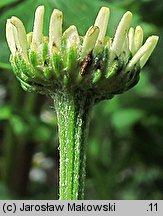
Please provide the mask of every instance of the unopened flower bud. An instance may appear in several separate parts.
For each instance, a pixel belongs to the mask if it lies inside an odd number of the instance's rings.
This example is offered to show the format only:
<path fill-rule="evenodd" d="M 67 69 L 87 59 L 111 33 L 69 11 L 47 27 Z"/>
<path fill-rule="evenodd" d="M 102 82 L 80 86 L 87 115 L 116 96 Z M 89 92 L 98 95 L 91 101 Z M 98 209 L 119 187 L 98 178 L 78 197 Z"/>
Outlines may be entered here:
<path fill-rule="evenodd" d="M 88 91 L 96 101 L 112 97 L 116 94 L 126 91 L 132 87 L 138 82 L 140 70 L 144 66 L 154 49 L 158 40 L 158 36 L 150 36 L 143 45 L 143 30 L 139 25 L 135 29 L 131 27 L 132 17 L 132 13 L 128 11 L 123 16 L 117 28 L 113 39 L 106 35 L 110 12 L 109 8 L 101 7 L 94 24 L 88 30 L 84 36 L 79 36 L 77 28 L 73 25 L 71 26 L 62 33 L 62 27 L 63 13 L 57 9 L 54 9 L 50 18 L 49 33 L 48 37 L 43 35 L 44 11 L 44 6 L 39 6 L 35 12 L 35 16 L 33 32 L 28 33 L 27 35 L 23 24 L 18 18 L 14 17 L 7 20 L 6 29 L 6 35 L 8 44 L 11 51 L 11 56 L 10 61 L 16 76 L 25 90 L 31 91 L 35 91 L 52 95 L 59 91 L 80 91 L 87 95 Z"/>

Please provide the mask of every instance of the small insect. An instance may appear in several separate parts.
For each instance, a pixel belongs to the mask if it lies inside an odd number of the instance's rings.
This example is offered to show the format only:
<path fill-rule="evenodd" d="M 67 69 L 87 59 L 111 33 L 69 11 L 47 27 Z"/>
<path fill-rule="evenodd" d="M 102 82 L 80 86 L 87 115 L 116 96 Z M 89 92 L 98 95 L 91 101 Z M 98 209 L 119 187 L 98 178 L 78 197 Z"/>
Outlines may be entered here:
<path fill-rule="evenodd" d="M 92 53 L 89 53 L 85 59 L 83 61 L 81 67 L 81 76 L 84 76 L 88 67 L 91 65 L 92 61 Z"/>

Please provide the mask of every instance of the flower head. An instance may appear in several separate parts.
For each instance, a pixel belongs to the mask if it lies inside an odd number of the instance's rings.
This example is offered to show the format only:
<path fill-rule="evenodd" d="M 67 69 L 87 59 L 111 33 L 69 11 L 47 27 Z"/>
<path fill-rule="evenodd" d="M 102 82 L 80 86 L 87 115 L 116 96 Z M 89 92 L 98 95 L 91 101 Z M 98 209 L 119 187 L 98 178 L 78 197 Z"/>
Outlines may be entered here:
<path fill-rule="evenodd" d="M 131 88 L 138 82 L 140 70 L 144 66 L 154 49 L 158 40 L 158 36 L 150 36 L 143 45 L 143 30 L 139 25 L 135 29 L 131 27 L 132 17 L 132 13 L 128 11 L 123 16 L 112 39 L 106 35 L 110 12 L 109 8 L 101 7 L 94 24 L 88 30 L 84 36 L 79 36 L 77 28 L 72 25 L 62 34 L 62 23 L 63 15 L 61 11 L 54 9 L 50 21 L 48 37 L 43 35 L 44 11 L 44 6 L 39 6 L 35 12 L 35 16 L 33 32 L 27 34 L 23 24 L 18 18 L 14 17 L 7 20 L 6 31 L 7 42 L 11 51 L 10 61 L 17 78 L 19 79 L 23 88 L 29 91 L 35 91 L 52 94 L 58 91 L 71 90 L 75 91 L 77 90 L 85 92 L 89 91 L 97 100 L 110 98 L 116 94 L 121 93 Z"/>

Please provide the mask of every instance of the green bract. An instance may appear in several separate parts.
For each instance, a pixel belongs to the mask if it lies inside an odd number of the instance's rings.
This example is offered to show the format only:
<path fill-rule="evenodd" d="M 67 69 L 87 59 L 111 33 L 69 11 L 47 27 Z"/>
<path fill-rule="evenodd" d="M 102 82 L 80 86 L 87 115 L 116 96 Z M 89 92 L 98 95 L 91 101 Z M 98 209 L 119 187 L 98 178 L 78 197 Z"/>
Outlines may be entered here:
<path fill-rule="evenodd" d="M 71 25 L 62 35 L 62 12 L 55 8 L 51 16 L 49 30 L 49 37 L 42 36 L 43 28 L 44 6 L 39 6 L 36 11 L 33 31 L 27 34 L 23 24 L 18 18 L 13 17 L 7 21 L 6 30 L 6 34 L 11 53 L 10 61 L 16 76 L 25 90 L 32 91 L 36 91 L 48 94 L 53 94 L 57 91 L 63 91 L 67 90 L 78 91 L 85 93 L 88 92 L 97 100 L 110 98 L 131 88 L 138 82 L 140 71 L 148 59 L 157 44 L 158 36 L 150 36 L 143 45 L 143 30 L 139 25 L 135 29 L 131 27 L 132 16 L 131 12 L 126 12 L 123 16 L 117 28 L 115 35 L 113 39 L 104 35 L 106 34 L 110 11 L 109 8 L 103 7 L 100 10 L 95 21 L 94 25 L 89 28 L 85 36 L 79 36 L 76 26 Z"/>

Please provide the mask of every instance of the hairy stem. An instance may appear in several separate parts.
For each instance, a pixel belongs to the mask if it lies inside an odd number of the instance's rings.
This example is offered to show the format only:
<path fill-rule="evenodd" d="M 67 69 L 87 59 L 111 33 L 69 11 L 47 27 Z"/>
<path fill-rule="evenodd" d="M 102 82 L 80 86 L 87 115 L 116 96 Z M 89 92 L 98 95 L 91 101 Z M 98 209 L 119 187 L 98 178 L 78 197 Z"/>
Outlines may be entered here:
<path fill-rule="evenodd" d="M 85 170 L 86 158 L 86 144 L 88 131 L 89 121 L 89 116 L 93 101 L 92 97 L 90 95 L 86 95 L 79 93 L 75 92 L 75 94 L 68 92 L 63 93 L 59 92 L 53 96 L 55 109 L 57 114 L 59 132 L 60 150 L 60 172 L 59 195 L 61 200 L 74 200 L 83 199 L 84 195 Z"/>

